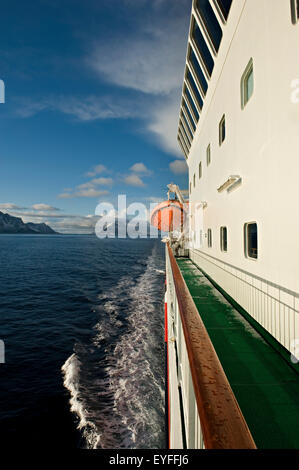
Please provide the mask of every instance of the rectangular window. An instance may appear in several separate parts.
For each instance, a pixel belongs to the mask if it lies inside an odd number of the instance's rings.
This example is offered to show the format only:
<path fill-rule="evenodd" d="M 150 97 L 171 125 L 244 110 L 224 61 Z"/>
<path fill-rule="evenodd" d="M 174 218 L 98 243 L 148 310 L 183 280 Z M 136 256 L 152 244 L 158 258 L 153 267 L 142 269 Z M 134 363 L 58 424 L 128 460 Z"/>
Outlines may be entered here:
<path fill-rule="evenodd" d="M 198 81 L 199 85 L 201 88 L 204 95 L 206 94 L 208 86 L 207 82 L 203 73 L 200 65 L 192 48 L 190 47 L 189 46 L 188 60 L 192 67 Z"/>
<path fill-rule="evenodd" d="M 249 100 L 253 93 L 254 86 L 253 67 L 253 62 L 251 58 L 241 78 L 241 103 L 242 109 L 243 109 Z"/>
<path fill-rule="evenodd" d="M 196 178 L 195 173 L 193 176 L 193 186 L 195 189 Z"/>
<path fill-rule="evenodd" d="M 178 134 L 179 136 L 184 143 L 186 147 L 188 150 L 188 151 L 190 150 L 190 146 L 189 145 L 185 139 L 182 133 L 180 128 L 179 127 Z"/>
<path fill-rule="evenodd" d="M 227 252 L 227 227 L 220 227 L 220 245 L 221 251 L 226 252 Z"/>
<path fill-rule="evenodd" d="M 217 19 L 212 8 L 210 4 L 210 0 L 197 0 L 196 4 L 198 12 L 205 26 L 209 36 L 217 53 L 222 37 L 222 31 Z"/>
<path fill-rule="evenodd" d="M 183 143 L 180 136 L 178 135 L 177 139 L 181 148 L 182 151 L 186 159 L 188 159 L 188 150 L 184 144 Z"/>
<path fill-rule="evenodd" d="M 217 3 L 220 8 L 220 9 L 225 20 L 225 21 L 227 20 L 230 9 L 232 2 L 232 0 L 216 0 Z"/>
<path fill-rule="evenodd" d="M 207 165 L 208 167 L 211 162 L 211 149 L 210 144 L 209 144 L 206 150 L 206 159 Z"/>
<path fill-rule="evenodd" d="M 219 145 L 221 145 L 225 139 L 226 135 L 225 119 L 225 115 L 224 114 L 219 124 Z"/>
<path fill-rule="evenodd" d="M 202 176 L 202 164 L 200 161 L 199 166 L 199 180 Z"/>
<path fill-rule="evenodd" d="M 190 140 L 187 134 L 187 133 L 183 127 L 182 123 L 181 122 L 180 120 L 180 125 L 179 130 L 181 131 L 181 135 L 182 134 L 185 141 L 188 146 L 189 149 L 191 146 L 191 144 L 192 140 Z"/>
<path fill-rule="evenodd" d="M 199 116 L 198 111 L 196 107 L 196 101 L 195 103 L 194 99 L 190 93 L 186 85 L 184 86 L 184 90 L 183 92 L 187 99 L 187 102 L 189 102 L 191 106 L 192 110 L 195 115 L 197 120 L 198 120 Z"/>
<path fill-rule="evenodd" d="M 181 132 L 185 141 L 189 146 L 189 147 L 191 146 L 191 142 L 186 132 L 181 123 L 181 120 L 179 124 L 179 129 Z"/>
<path fill-rule="evenodd" d="M 246 223 L 244 226 L 244 234 L 245 256 L 248 258 L 258 259 L 258 236 L 257 225 L 254 221 L 253 223 Z"/>
<path fill-rule="evenodd" d="M 203 101 L 199 92 L 198 89 L 197 85 L 196 85 L 192 76 L 188 68 L 187 66 L 187 68 L 186 79 L 195 96 L 197 103 L 199 108 L 202 109 L 203 105 Z"/>
<path fill-rule="evenodd" d="M 212 247 L 212 231 L 213 230 L 209 229 L 207 231 L 208 247 Z"/>
<path fill-rule="evenodd" d="M 192 126 L 192 127 L 195 132 L 196 126 L 196 125 L 190 112 L 188 108 L 184 99 L 182 101 L 182 109 L 184 110 L 188 117 Z"/>
<path fill-rule="evenodd" d="M 182 120 L 185 127 L 186 128 L 188 129 L 190 135 L 193 137 L 193 133 L 184 114 L 181 111 L 181 116 L 180 114 L 181 120 Z"/>
<path fill-rule="evenodd" d="M 291 0 L 291 9 L 292 23 L 295 24 L 298 22 L 299 18 L 299 0 Z"/>
<path fill-rule="evenodd" d="M 181 118 L 179 121 L 179 126 L 182 127 L 190 142 L 191 143 L 193 139 L 193 134 L 189 132 L 189 129 L 185 124 Z"/>
<path fill-rule="evenodd" d="M 193 40 L 194 40 L 197 50 L 200 55 L 205 66 L 210 76 L 211 76 L 213 69 L 214 65 L 214 61 L 210 52 L 206 44 L 206 40 L 205 40 L 197 23 L 194 17 L 193 16 L 193 21 L 191 35 Z"/>

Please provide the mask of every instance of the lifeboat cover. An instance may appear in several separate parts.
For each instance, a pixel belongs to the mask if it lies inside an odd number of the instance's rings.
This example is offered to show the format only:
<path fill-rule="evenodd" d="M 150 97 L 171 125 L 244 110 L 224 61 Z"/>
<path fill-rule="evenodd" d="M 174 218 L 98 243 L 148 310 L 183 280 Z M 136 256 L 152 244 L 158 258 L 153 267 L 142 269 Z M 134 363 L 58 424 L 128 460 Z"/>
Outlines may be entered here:
<path fill-rule="evenodd" d="M 173 200 L 164 201 L 157 205 L 152 211 L 150 220 L 152 225 L 157 228 L 161 231 L 165 232 L 180 231 L 186 219 L 186 211 L 183 205 L 177 200 Z"/>

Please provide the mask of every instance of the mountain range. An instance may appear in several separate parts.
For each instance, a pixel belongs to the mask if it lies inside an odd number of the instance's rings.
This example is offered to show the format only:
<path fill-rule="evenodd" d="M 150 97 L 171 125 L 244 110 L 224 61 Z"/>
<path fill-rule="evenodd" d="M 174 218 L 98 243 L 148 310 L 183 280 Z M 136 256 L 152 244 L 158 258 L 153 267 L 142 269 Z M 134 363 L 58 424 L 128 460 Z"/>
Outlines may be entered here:
<path fill-rule="evenodd" d="M 0 234 L 58 234 L 50 227 L 44 223 L 31 223 L 33 222 L 24 223 L 20 217 L 15 217 L 8 214 L 0 211 Z"/>

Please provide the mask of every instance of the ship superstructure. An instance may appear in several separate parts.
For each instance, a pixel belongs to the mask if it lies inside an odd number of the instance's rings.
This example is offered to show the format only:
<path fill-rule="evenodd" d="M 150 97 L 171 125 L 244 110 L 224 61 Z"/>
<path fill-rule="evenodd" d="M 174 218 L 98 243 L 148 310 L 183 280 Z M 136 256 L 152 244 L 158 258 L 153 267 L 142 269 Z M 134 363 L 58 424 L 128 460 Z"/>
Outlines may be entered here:
<path fill-rule="evenodd" d="M 167 246 L 167 321 L 169 360 L 169 447 L 298 447 L 299 389 L 298 375 L 299 329 L 299 221 L 298 215 L 299 81 L 299 0 L 193 0 L 178 130 L 178 140 L 189 169 L 189 201 L 190 223 L 189 257 L 174 259 L 171 247 Z M 218 399 L 210 392 L 219 378 Z M 219 440 L 211 440 L 216 420 Z M 200 357 L 200 344 L 206 344 L 209 351 Z M 226 410 L 223 398 L 226 393 L 232 409 Z M 263 439 L 273 428 L 273 435 Z M 241 433 L 242 440 L 234 440 Z"/>

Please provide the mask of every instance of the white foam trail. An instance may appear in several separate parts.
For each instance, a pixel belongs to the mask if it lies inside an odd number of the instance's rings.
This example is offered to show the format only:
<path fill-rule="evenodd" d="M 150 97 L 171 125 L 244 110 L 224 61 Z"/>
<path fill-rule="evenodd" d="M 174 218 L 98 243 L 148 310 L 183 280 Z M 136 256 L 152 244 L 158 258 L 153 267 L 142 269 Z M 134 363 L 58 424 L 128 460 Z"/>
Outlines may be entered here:
<path fill-rule="evenodd" d="M 154 443 L 159 441 L 161 433 L 161 419 L 164 423 L 164 392 L 161 382 L 161 364 L 163 360 L 163 316 L 159 310 L 159 299 L 162 307 L 162 299 L 157 298 L 157 273 L 161 274 L 165 272 L 157 269 L 155 263 L 155 252 L 148 258 L 145 271 L 136 283 L 131 275 L 123 278 L 108 292 L 99 297 L 101 318 L 94 328 L 95 334 L 92 341 L 93 348 L 104 348 L 104 359 L 92 369 L 88 381 L 80 384 L 80 372 L 82 365 L 75 354 L 71 355 L 62 368 L 64 375 L 64 385 L 70 392 L 71 411 L 77 415 L 79 420 L 78 428 L 82 430 L 89 448 L 137 448 L 156 447 Z M 125 334 L 118 336 L 117 333 L 123 324 L 119 317 L 123 318 L 125 308 L 127 316 Z M 97 376 L 98 366 L 101 371 L 101 378 Z M 157 353 L 160 349 L 161 356 Z"/>
<path fill-rule="evenodd" d="M 92 421 L 88 420 L 88 411 L 85 409 L 84 404 L 80 395 L 79 382 L 80 368 L 81 364 L 74 352 L 66 361 L 61 368 L 64 375 L 64 386 L 70 393 L 71 398 L 70 399 L 71 411 L 78 416 L 79 421 L 78 425 L 78 429 L 89 429 L 87 433 L 84 433 L 86 439 L 90 447 L 96 447 L 100 438 L 100 436 L 96 427 Z"/>
<path fill-rule="evenodd" d="M 159 412 L 163 415 L 164 392 L 154 373 L 152 366 L 152 349 L 154 337 L 152 329 L 157 318 L 156 305 L 152 302 L 156 300 L 157 293 L 154 286 L 153 275 L 157 271 L 154 267 L 154 259 L 152 255 L 148 262 L 147 268 L 135 286 L 131 288 L 130 293 L 131 300 L 129 321 L 131 325 L 127 334 L 123 335 L 114 350 L 114 364 L 109 370 L 111 388 L 114 392 L 114 408 L 120 416 L 125 417 L 125 424 L 130 432 L 125 440 L 134 448 L 138 437 L 138 444 L 145 447 L 148 439 L 145 431 L 150 428 L 154 438 L 159 430 L 155 429 L 156 417 L 149 405 L 149 398 L 154 394 L 154 390 L 159 390 L 160 396 L 158 407 Z"/>

